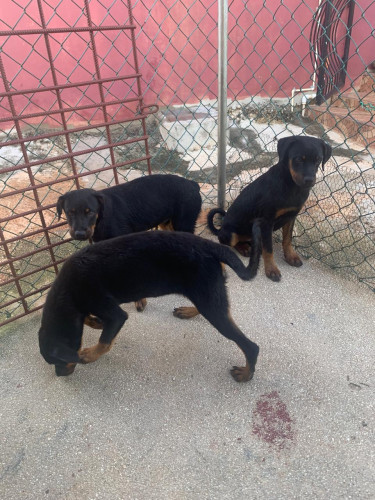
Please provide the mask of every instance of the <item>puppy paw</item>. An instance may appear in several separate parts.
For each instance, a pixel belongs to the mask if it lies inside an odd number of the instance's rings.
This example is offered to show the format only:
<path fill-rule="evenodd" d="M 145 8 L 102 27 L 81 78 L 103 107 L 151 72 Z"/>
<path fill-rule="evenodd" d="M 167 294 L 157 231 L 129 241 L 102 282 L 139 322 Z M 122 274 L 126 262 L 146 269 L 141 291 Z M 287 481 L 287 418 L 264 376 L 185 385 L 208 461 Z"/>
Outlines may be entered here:
<path fill-rule="evenodd" d="M 275 268 L 266 269 L 266 276 L 270 279 L 275 282 L 279 282 L 281 279 L 281 273 L 277 267 L 273 267 Z"/>
<path fill-rule="evenodd" d="M 238 242 L 235 246 L 234 248 L 238 251 L 239 254 L 245 257 L 250 257 L 250 243 L 246 242 Z"/>
<path fill-rule="evenodd" d="M 297 253 L 290 253 L 292 254 L 285 255 L 285 259 L 288 264 L 295 267 L 301 267 L 303 264 L 302 260 L 300 258 Z"/>
<path fill-rule="evenodd" d="M 242 367 L 240 367 L 234 366 L 230 371 L 233 378 L 238 382 L 245 382 L 250 380 L 253 378 L 254 372 L 250 370 L 248 366 Z"/>
<path fill-rule="evenodd" d="M 146 307 L 147 303 L 147 300 L 144 298 L 135 302 L 135 306 L 138 312 L 143 312 Z"/>
<path fill-rule="evenodd" d="M 180 307 L 174 309 L 173 314 L 174 316 L 179 318 L 180 319 L 189 319 L 199 314 L 198 310 L 194 307 Z"/>
<path fill-rule="evenodd" d="M 97 360 L 100 355 L 97 350 L 96 346 L 93 346 L 93 347 L 81 349 L 78 353 L 81 363 L 85 364 L 93 362 Z"/>

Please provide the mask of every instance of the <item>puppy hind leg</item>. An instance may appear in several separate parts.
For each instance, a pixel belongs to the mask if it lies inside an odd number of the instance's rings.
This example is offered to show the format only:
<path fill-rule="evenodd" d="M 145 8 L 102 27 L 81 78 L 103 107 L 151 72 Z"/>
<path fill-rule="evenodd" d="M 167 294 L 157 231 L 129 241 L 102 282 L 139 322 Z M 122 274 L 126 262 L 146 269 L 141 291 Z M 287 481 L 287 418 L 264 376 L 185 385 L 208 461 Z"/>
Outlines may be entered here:
<path fill-rule="evenodd" d="M 216 288 L 215 299 L 210 298 L 210 293 L 202 294 L 197 298 L 193 300 L 189 297 L 197 307 L 199 311 L 222 335 L 230 340 L 234 341 L 243 352 L 246 359 L 246 365 L 242 367 L 234 366 L 230 373 L 237 382 L 244 382 L 252 379 L 254 374 L 256 364 L 259 351 L 258 345 L 247 338 L 233 321 L 230 314 L 229 307 L 224 284 L 217 283 Z"/>

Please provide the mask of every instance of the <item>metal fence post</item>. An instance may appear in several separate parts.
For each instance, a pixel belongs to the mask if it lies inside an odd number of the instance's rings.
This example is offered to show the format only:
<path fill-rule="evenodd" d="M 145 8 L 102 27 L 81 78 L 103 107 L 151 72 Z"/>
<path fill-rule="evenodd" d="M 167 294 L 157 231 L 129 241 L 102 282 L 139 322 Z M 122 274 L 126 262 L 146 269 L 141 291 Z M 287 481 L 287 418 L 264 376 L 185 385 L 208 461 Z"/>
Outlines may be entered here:
<path fill-rule="evenodd" d="M 226 150 L 227 116 L 227 45 L 228 13 L 228 0 L 218 0 L 218 207 L 225 208 L 226 173 Z"/>

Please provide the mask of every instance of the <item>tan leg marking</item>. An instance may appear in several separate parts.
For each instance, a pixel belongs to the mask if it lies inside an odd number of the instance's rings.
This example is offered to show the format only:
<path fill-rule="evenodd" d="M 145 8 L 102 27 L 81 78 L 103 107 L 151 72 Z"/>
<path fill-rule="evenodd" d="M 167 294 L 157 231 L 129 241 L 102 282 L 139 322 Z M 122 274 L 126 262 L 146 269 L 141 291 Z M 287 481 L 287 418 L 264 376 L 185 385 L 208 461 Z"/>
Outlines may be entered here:
<path fill-rule="evenodd" d="M 94 329 L 103 329 L 103 324 L 99 318 L 90 314 L 91 315 L 86 316 L 84 320 L 84 324 Z"/>
<path fill-rule="evenodd" d="M 242 256 L 249 257 L 250 255 L 250 247 L 248 243 L 251 239 L 251 237 L 246 235 L 240 235 L 236 233 L 232 233 L 230 244 L 230 246 L 236 249 Z"/>
<path fill-rule="evenodd" d="M 177 317 L 181 319 L 189 319 L 194 317 L 200 314 L 198 310 L 194 307 L 180 307 L 174 309 L 173 314 L 176 318 Z"/>
<path fill-rule="evenodd" d="M 292 245 L 292 236 L 294 221 L 290 221 L 282 227 L 283 240 L 282 243 L 285 259 L 291 266 L 299 267 L 303 265 L 303 263 L 299 256 L 293 248 Z"/>
<path fill-rule="evenodd" d="M 170 231 L 174 231 L 174 229 L 171 221 L 165 221 L 167 222 L 160 223 L 158 226 L 159 229 L 161 230 Z"/>
<path fill-rule="evenodd" d="M 238 242 L 239 242 L 239 238 L 238 234 L 234 233 L 233 232 L 231 236 L 230 245 L 231 247 L 235 247 Z"/>
<path fill-rule="evenodd" d="M 147 302 L 148 301 L 144 298 L 135 302 L 135 306 L 138 312 L 142 312 L 146 308 Z"/>
<path fill-rule="evenodd" d="M 78 363 L 67 363 L 66 368 L 65 366 L 66 371 L 66 375 L 69 375 L 73 373 L 77 364 Z"/>
<path fill-rule="evenodd" d="M 243 367 L 233 366 L 233 367 L 230 371 L 233 378 L 238 382 L 246 382 L 252 379 L 254 375 L 254 372 L 250 370 L 250 366 L 247 360 L 246 361 L 246 365 Z"/>
<path fill-rule="evenodd" d="M 287 208 L 283 208 L 276 211 L 275 217 L 276 219 L 281 216 L 289 212 L 299 211 L 299 208 L 297 207 L 289 207 Z"/>
<path fill-rule="evenodd" d="M 87 364 L 85 363 L 90 363 L 95 361 L 110 350 L 112 346 L 112 342 L 111 344 L 103 344 L 99 342 L 99 343 L 94 346 L 88 348 L 82 349 L 78 353 L 82 363 Z"/>
<path fill-rule="evenodd" d="M 263 248 L 262 252 L 263 260 L 264 260 L 265 270 L 266 276 L 275 282 L 280 281 L 281 277 L 281 273 L 276 265 L 274 261 L 273 253 L 266 252 Z"/>

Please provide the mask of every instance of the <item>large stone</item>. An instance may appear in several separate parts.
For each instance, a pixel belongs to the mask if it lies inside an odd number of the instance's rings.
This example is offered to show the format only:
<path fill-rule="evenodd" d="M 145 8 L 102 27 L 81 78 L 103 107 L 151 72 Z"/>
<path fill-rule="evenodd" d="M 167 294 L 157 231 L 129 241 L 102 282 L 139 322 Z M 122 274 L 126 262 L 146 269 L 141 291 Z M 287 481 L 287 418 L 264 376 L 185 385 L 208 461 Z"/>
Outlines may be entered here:
<path fill-rule="evenodd" d="M 218 138 L 217 111 L 212 108 L 199 108 L 195 110 L 186 108 L 169 111 L 165 116 L 160 126 L 161 135 L 169 150 L 176 150 L 182 153 L 189 151 L 199 150 L 203 148 L 213 149 L 217 146 Z"/>

